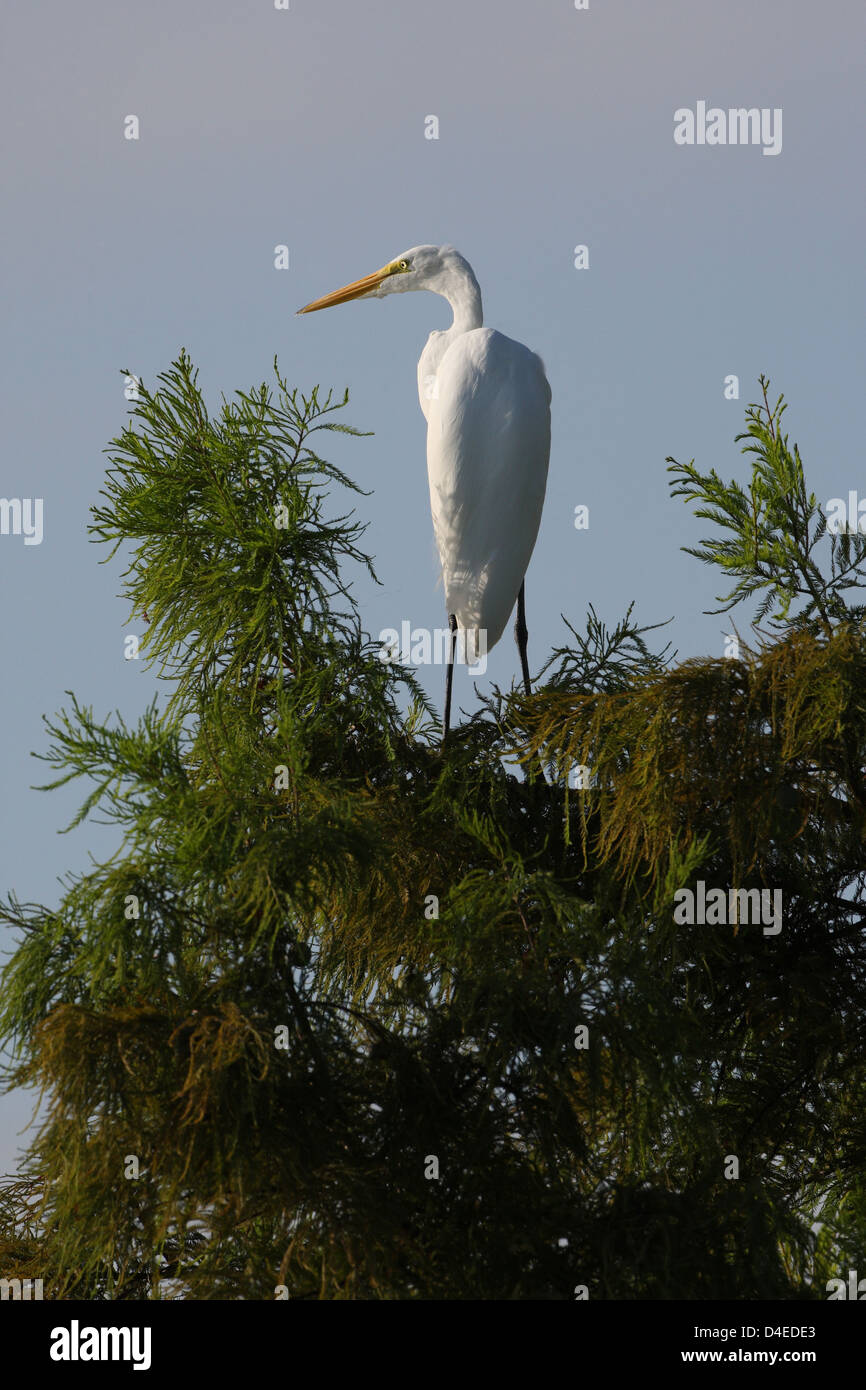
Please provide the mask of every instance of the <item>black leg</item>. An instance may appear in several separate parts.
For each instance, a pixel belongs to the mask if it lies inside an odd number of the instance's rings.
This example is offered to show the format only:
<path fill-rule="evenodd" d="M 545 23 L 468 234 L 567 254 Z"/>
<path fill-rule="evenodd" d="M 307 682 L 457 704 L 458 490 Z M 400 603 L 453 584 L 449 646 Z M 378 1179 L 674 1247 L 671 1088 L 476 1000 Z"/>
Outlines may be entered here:
<path fill-rule="evenodd" d="M 521 583 L 517 601 L 517 612 L 514 630 L 515 639 L 519 650 L 524 685 L 527 696 L 531 693 L 531 689 L 527 651 L 528 633 L 525 616 L 525 581 Z M 537 762 L 541 783 L 546 784 L 547 780 L 541 755 L 537 754 Z"/>
<path fill-rule="evenodd" d="M 457 619 L 452 613 L 449 617 L 449 625 L 451 633 L 446 678 L 445 708 L 443 726 L 443 741 L 447 737 L 450 726 L 450 716 L 452 692 L 453 673 L 457 634 Z"/>
<path fill-rule="evenodd" d="M 526 626 L 525 613 L 525 581 L 521 583 L 517 601 L 517 613 L 514 630 L 515 639 L 519 650 L 524 684 L 526 693 L 531 694 L 530 679 L 527 652 L 528 631 Z"/>

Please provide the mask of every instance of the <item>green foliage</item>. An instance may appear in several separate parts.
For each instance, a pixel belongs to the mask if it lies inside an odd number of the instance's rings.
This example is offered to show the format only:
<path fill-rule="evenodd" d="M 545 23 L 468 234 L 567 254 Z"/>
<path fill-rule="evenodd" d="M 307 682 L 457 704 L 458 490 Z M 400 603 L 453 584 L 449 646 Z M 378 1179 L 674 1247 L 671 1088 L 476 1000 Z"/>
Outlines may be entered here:
<path fill-rule="evenodd" d="M 657 624 L 639 627 L 632 621 L 633 602 L 611 632 L 599 618 L 592 604 L 588 607 L 585 637 L 562 615 L 565 624 L 574 639 L 574 644 L 556 648 L 539 674 L 538 680 L 557 662 L 547 682 L 548 689 L 566 689 L 572 692 L 588 693 L 594 691 L 609 693 L 628 689 L 635 678 L 662 672 L 675 653 L 669 654 L 669 644 L 659 653 L 652 653 L 643 635 L 666 624 Z"/>
<path fill-rule="evenodd" d="M 254 391 L 210 422 L 188 359 L 181 356 L 114 445 L 105 503 L 94 511 L 94 538 L 133 546 L 125 593 L 150 622 L 147 651 L 172 687 L 164 712 L 153 705 L 135 725 L 99 719 L 77 700 L 47 724 L 52 788 L 79 776 L 91 783 L 78 819 L 98 814 L 124 833 L 120 852 L 68 881 L 56 910 L 8 900 L 1 915 L 21 932 L 0 986 L 0 1030 L 13 1054 L 7 1083 L 42 1088 L 47 1110 L 23 1175 L 0 1191 L 0 1261 L 7 1277 L 44 1276 L 51 1297 L 271 1298 L 282 1283 L 296 1299 L 570 1299 L 585 1284 L 592 1298 L 824 1298 L 823 1281 L 864 1260 L 864 1001 L 863 883 L 866 649 L 857 615 L 838 608 L 841 579 L 810 568 L 812 517 L 774 416 L 758 435 L 760 481 L 751 485 L 761 553 L 745 550 L 741 489 L 689 472 L 691 491 L 738 540 L 706 543 L 703 557 L 737 574 L 740 595 L 770 589 L 782 635 L 735 660 L 672 662 L 627 615 L 610 630 L 590 607 L 585 631 L 553 653 L 532 696 L 495 690 L 441 748 L 433 713 L 409 672 L 382 660 L 361 629 L 346 568 L 369 565 L 350 514 L 331 519 L 327 489 L 352 486 L 310 450 L 313 430 L 333 427 L 331 397 Z M 674 920 L 674 893 L 698 881 L 783 891 L 784 930 L 767 937 L 758 925 L 686 926 Z M 808 582 L 816 591 L 796 620 L 784 615 Z M 569 785 L 575 763 L 591 769 L 587 787 Z M 724 1178 L 729 1154 L 740 1159 L 740 1179 Z"/>
<path fill-rule="evenodd" d="M 724 613 L 744 599 L 764 591 L 756 615 L 758 622 L 775 607 L 770 620 L 778 627 L 787 626 L 792 602 L 803 601 L 795 623 L 808 628 L 817 625 L 828 635 L 834 623 L 849 620 L 861 623 L 865 606 L 848 607 L 842 595 L 849 589 L 865 586 L 866 534 L 846 531 L 830 535 L 827 578 L 813 556 L 827 533 L 827 520 L 813 492 L 807 492 L 802 461 L 796 443 L 792 452 L 780 426 L 786 408 L 783 395 L 772 408 L 768 398 L 769 380 L 760 377 L 763 401 L 747 407 L 747 431 L 736 438 L 750 441 L 741 452 L 752 456 L 752 474 L 747 492 L 736 480 L 725 484 L 716 473 L 702 474 L 693 466 L 668 458 L 672 494 L 700 502 L 694 514 L 712 522 L 730 536 L 705 540 L 697 548 L 683 547 L 688 553 L 720 567 L 728 577 L 738 576 L 728 595 L 718 597 Z"/>
<path fill-rule="evenodd" d="M 131 423 L 112 444 L 103 505 L 93 509 L 92 538 L 113 543 L 108 560 L 123 541 L 134 543 L 124 591 L 133 609 L 149 623 L 144 648 L 174 684 L 171 710 L 197 704 L 214 683 L 226 695 L 255 691 L 259 681 L 277 681 L 286 668 L 299 676 L 308 664 L 328 663 L 340 646 L 357 638 L 357 615 L 333 607 L 333 598 L 350 598 L 343 567 L 357 561 L 373 574 L 371 561 L 354 544 L 364 527 L 343 517 L 325 520 L 325 485 L 335 482 L 358 493 L 359 489 L 311 448 L 312 437 L 323 430 L 359 434 L 347 424 L 327 418 L 347 403 L 312 392 L 309 398 L 289 389 L 276 368 L 277 399 L 266 386 L 225 401 L 216 422 L 209 417 L 189 358 L 183 352 L 154 395 L 143 386 Z"/>

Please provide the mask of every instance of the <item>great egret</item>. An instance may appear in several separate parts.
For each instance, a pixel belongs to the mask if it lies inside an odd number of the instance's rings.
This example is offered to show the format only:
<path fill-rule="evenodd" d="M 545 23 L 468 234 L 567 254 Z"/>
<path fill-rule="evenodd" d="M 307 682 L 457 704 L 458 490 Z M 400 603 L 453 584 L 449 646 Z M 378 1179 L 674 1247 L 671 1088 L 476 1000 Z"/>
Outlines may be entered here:
<path fill-rule="evenodd" d="M 427 422 L 427 462 L 433 524 L 442 570 L 451 637 L 443 733 L 448 734 L 455 645 L 458 629 L 463 631 L 466 663 L 473 663 L 498 641 L 517 600 L 515 631 L 525 688 L 529 693 L 524 578 L 538 532 L 546 486 L 550 444 L 550 389 L 541 359 L 527 347 L 497 331 L 483 327 L 481 292 L 470 264 L 451 246 L 420 245 L 407 251 L 378 270 L 304 306 L 298 313 L 308 313 L 358 298 L 370 298 L 403 291 L 430 290 L 446 298 L 454 313 L 449 329 L 431 333 L 419 360 L 417 373 L 420 404 Z"/>

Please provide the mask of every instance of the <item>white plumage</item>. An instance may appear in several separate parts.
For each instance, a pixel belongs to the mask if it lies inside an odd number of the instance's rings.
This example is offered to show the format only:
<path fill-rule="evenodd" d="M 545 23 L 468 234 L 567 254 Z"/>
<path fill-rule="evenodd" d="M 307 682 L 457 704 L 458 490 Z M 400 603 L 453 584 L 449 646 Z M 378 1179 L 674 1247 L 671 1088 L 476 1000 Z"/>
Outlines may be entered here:
<path fill-rule="evenodd" d="M 356 298 L 381 297 L 390 293 L 427 289 L 446 297 L 455 315 L 450 329 L 430 334 L 418 364 L 419 399 L 427 422 L 427 458 L 433 526 L 442 569 L 447 610 L 465 633 L 467 661 L 476 661 L 479 651 L 490 650 L 501 636 L 516 601 L 537 537 L 545 493 L 550 445 L 550 389 L 541 359 L 524 345 L 483 326 L 481 293 L 469 263 L 451 246 L 417 246 L 366 277 L 304 307 L 304 313 Z"/>
<path fill-rule="evenodd" d="M 428 405 L 427 461 L 433 524 L 442 567 L 447 612 L 455 614 L 459 628 L 466 630 L 467 661 L 477 660 L 478 630 L 486 632 L 486 650 L 490 650 L 501 636 L 514 606 L 535 544 L 544 501 L 550 441 L 550 390 L 539 358 L 521 344 L 491 329 L 477 328 L 461 334 L 448 347 L 436 374 L 437 392 Z"/>

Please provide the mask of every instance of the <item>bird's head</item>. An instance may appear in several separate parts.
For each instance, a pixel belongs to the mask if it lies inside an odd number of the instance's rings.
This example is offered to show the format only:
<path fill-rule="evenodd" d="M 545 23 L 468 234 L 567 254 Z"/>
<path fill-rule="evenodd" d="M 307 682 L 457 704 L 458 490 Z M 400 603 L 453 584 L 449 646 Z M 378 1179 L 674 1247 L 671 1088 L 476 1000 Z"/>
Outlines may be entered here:
<path fill-rule="evenodd" d="M 409 249 L 372 273 L 314 301 L 301 308 L 297 313 L 306 313 L 343 303 L 356 298 L 382 297 L 387 294 L 415 290 L 431 290 L 442 294 L 456 276 L 474 275 L 467 261 L 451 246 L 420 245 Z"/>

